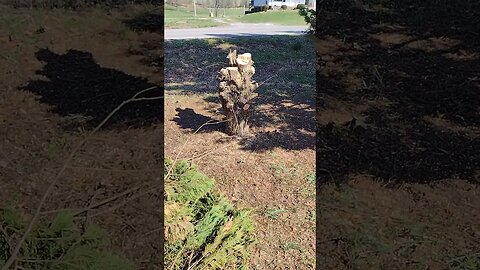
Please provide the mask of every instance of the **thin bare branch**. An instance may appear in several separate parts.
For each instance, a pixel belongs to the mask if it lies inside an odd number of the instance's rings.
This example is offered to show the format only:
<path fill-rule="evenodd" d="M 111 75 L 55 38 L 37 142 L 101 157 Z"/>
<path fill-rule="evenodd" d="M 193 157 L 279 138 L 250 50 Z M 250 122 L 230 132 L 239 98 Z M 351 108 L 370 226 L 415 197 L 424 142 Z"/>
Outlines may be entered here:
<path fill-rule="evenodd" d="M 154 89 L 157 87 L 151 87 L 141 91 L 136 94 L 130 99 L 123 102 L 118 106 L 99 124 L 82 140 L 75 146 L 70 154 L 66 159 L 63 165 L 60 170 L 49 185 L 46 190 L 38 204 L 37 208 L 33 217 L 26 229 L 21 238 L 16 245 L 12 253 L 6 263 L 2 266 L 1 270 L 8 270 L 16 260 L 20 250 L 33 228 L 40 215 L 42 208 L 46 201 L 46 200 L 72 160 L 76 153 L 84 144 L 88 139 L 105 125 L 110 119 L 114 115 L 124 106 L 129 103 L 134 101 L 138 101 L 137 97 L 141 94 Z"/>

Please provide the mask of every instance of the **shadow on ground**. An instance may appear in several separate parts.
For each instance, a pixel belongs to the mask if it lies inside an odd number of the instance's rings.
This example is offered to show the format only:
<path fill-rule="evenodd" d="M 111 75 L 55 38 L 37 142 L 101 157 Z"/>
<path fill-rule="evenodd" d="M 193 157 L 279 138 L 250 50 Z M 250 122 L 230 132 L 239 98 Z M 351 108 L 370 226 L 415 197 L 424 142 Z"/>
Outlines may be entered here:
<path fill-rule="evenodd" d="M 52 111 L 62 116 L 79 115 L 85 118 L 86 127 L 98 124 L 123 102 L 131 98 L 140 91 L 150 88 L 153 89 L 138 96 L 138 98 L 149 98 L 162 96 L 163 92 L 161 86 L 150 83 L 145 79 L 137 77 L 109 68 L 104 68 L 97 64 L 91 53 L 75 50 L 70 50 L 64 54 L 57 54 L 47 49 L 40 49 L 36 54 L 37 59 L 45 63 L 44 68 L 36 73 L 43 76 L 47 79 L 31 81 L 21 89 L 30 91 L 40 96 L 40 101 L 52 105 Z M 161 99 L 132 102 L 125 105 L 106 123 L 105 127 L 110 127 L 127 125 L 133 127 L 139 127 L 163 122 L 163 103 Z"/>
<path fill-rule="evenodd" d="M 277 148 L 292 150 L 314 149 L 315 145 L 315 138 L 314 81 L 313 41 L 305 37 L 294 37 L 276 36 L 265 38 L 247 38 L 174 41 L 166 41 L 165 46 L 165 72 L 166 92 L 176 95 L 199 95 L 205 104 L 201 113 L 205 111 L 219 119 L 223 118 L 217 97 L 218 73 L 221 68 L 227 65 L 226 56 L 230 48 L 236 48 L 240 53 L 247 52 L 252 53 L 257 71 L 253 78 L 261 84 L 258 90 L 259 97 L 254 100 L 254 110 L 251 120 L 254 137 L 246 139 L 241 139 L 240 143 L 246 151 L 265 151 Z M 178 110 L 175 120 L 182 129 L 193 131 L 211 118 L 206 115 L 201 115 L 199 111 L 194 112 L 191 108 Z M 224 125 L 214 125 L 205 129 L 204 132 L 217 131 L 223 131 Z M 288 65 L 283 64 L 288 58 Z"/>
<path fill-rule="evenodd" d="M 415 15 L 406 18 L 404 10 L 391 10 L 391 12 L 350 10 L 343 13 L 326 13 L 320 18 L 317 46 L 317 89 L 318 97 L 317 166 L 321 182 L 342 181 L 351 174 L 371 174 L 391 183 L 412 182 L 425 183 L 443 179 L 459 178 L 477 181 L 480 168 L 480 64 L 480 43 L 477 37 L 480 33 L 478 17 L 462 18 L 451 14 L 448 19 L 423 16 L 423 23 L 417 23 Z M 343 109 L 351 117 L 335 117 Z M 444 21 L 449 21 L 451 25 L 445 25 Z"/>
<path fill-rule="evenodd" d="M 240 144 L 247 150 L 256 151 L 266 151 L 278 147 L 290 150 L 312 149 L 315 141 L 314 132 L 314 125 L 306 125 L 304 120 L 305 114 L 312 114 L 313 112 L 307 109 L 290 107 L 278 105 L 276 111 L 282 119 L 276 119 L 276 117 L 268 116 L 261 112 L 254 113 L 250 119 L 251 125 L 254 131 L 251 137 L 247 137 L 240 140 Z M 219 120 L 213 119 L 212 117 L 197 113 L 193 109 L 189 108 L 184 109 L 176 108 L 177 115 L 173 120 L 180 128 L 190 132 L 205 133 L 216 131 L 224 132 L 226 127 L 224 123 L 219 123 Z M 288 124 L 281 124 L 267 131 L 262 131 L 262 124 L 271 125 L 275 125 L 276 121 L 290 123 Z M 209 110 L 209 113 L 218 115 L 222 114 L 221 110 Z M 208 97 L 204 100 L 216 104 L 213 98 Z"/>
<path fill-rule="evenodd" d="M 196 113 L 193 109 L 189 108 L 184 109 L 176 108 L 177 116 L 172 120 L 178 124 L 180 128 L 187 130 L 191 132 L 204 133 L 214 131 L 220 131 L 224 129 L 224 124 L 216 124 L 217 121 L 212 118 L 211 117 Z"/>
<path fill-rule="evenodd" d="M 132 30 L 138 32 L 154 32 L 163 33 L 164 29 L 164 20 L 163 7 L 158 9 L 158 12 L 152 11 L 146 12 L 138 15 L 133 18 L 122 21 Z"/>

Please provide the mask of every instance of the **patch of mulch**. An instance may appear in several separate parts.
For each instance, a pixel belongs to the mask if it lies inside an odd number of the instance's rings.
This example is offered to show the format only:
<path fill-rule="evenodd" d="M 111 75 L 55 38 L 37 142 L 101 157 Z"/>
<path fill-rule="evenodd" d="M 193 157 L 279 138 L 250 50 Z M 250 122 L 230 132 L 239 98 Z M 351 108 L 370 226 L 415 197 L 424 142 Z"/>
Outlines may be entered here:
<path fill-rule="evenodd" d="M 480 168 L 480 132 L 480 47 L 477 39 L 472 40 L 472 36 L 480 33 L 478 26 L 454 15 L 449 16 L 458 31 L 453 32 L 433 17 L 427 17 L 424 24 L 415 24 L 414 15 L 407 16 L 399 10 L 380 11 L 356 9 L 337 13 L 325 13 L 319 23 L 317 51 L 318 63 L 317 69 L 318 117 L 318 138 L 317 165 L 321 182 L 344 181 L 351 175 L 368 173 L 390 183 L 418 182 L 423 183 L 459 177 L 466 180 L 478 182 L 478 172 Z M 347 121 L 343 118 L 325 120 L 329 110 L 339 105 L 351 109 L 351 118 Z M 442 126 L 427 120 L 432 119 L 446 123 Z M 479 21 L 474 16 L 471 21 Z M 427 32 L 425 25 L 430 27 Z"/>

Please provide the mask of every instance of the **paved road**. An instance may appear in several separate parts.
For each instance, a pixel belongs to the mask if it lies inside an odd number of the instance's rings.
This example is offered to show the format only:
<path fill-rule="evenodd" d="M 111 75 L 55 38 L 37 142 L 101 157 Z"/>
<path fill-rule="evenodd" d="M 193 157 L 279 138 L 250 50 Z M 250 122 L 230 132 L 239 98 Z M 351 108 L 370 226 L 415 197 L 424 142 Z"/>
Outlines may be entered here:
<path fill-rule="evenodd" d="M 252 24 L 237 23 L 228 25 L 216 27 L 204 28 L 180 29 L 165 29 L 165 40 L 182 39 L 193 39 L 216 38 L 222 37 L 224 38 L 233 37 L 248 36 L 271 35 L 302 35 L 307 28 L 307 26 L 285 26 L 269 24 Z"/>

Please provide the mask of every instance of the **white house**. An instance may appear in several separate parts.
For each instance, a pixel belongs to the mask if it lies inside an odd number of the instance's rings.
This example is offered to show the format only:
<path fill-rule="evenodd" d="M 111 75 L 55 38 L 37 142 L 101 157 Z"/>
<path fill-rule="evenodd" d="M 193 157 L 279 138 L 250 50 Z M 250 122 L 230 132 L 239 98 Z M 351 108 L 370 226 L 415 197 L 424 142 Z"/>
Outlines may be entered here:
<path fill-rule="evenodd" d="M 254 7 L 258 7 L 266 5 L 274 7 L 280 7 L 283 5 L 285 5 L 290 8 L 294 8 L 299 4 L 305 4 L 306 2 L 306 0 L 283 0 L 279 1 L 267 0 L 253 0 L 252 2 L 252 6 Z"/>

